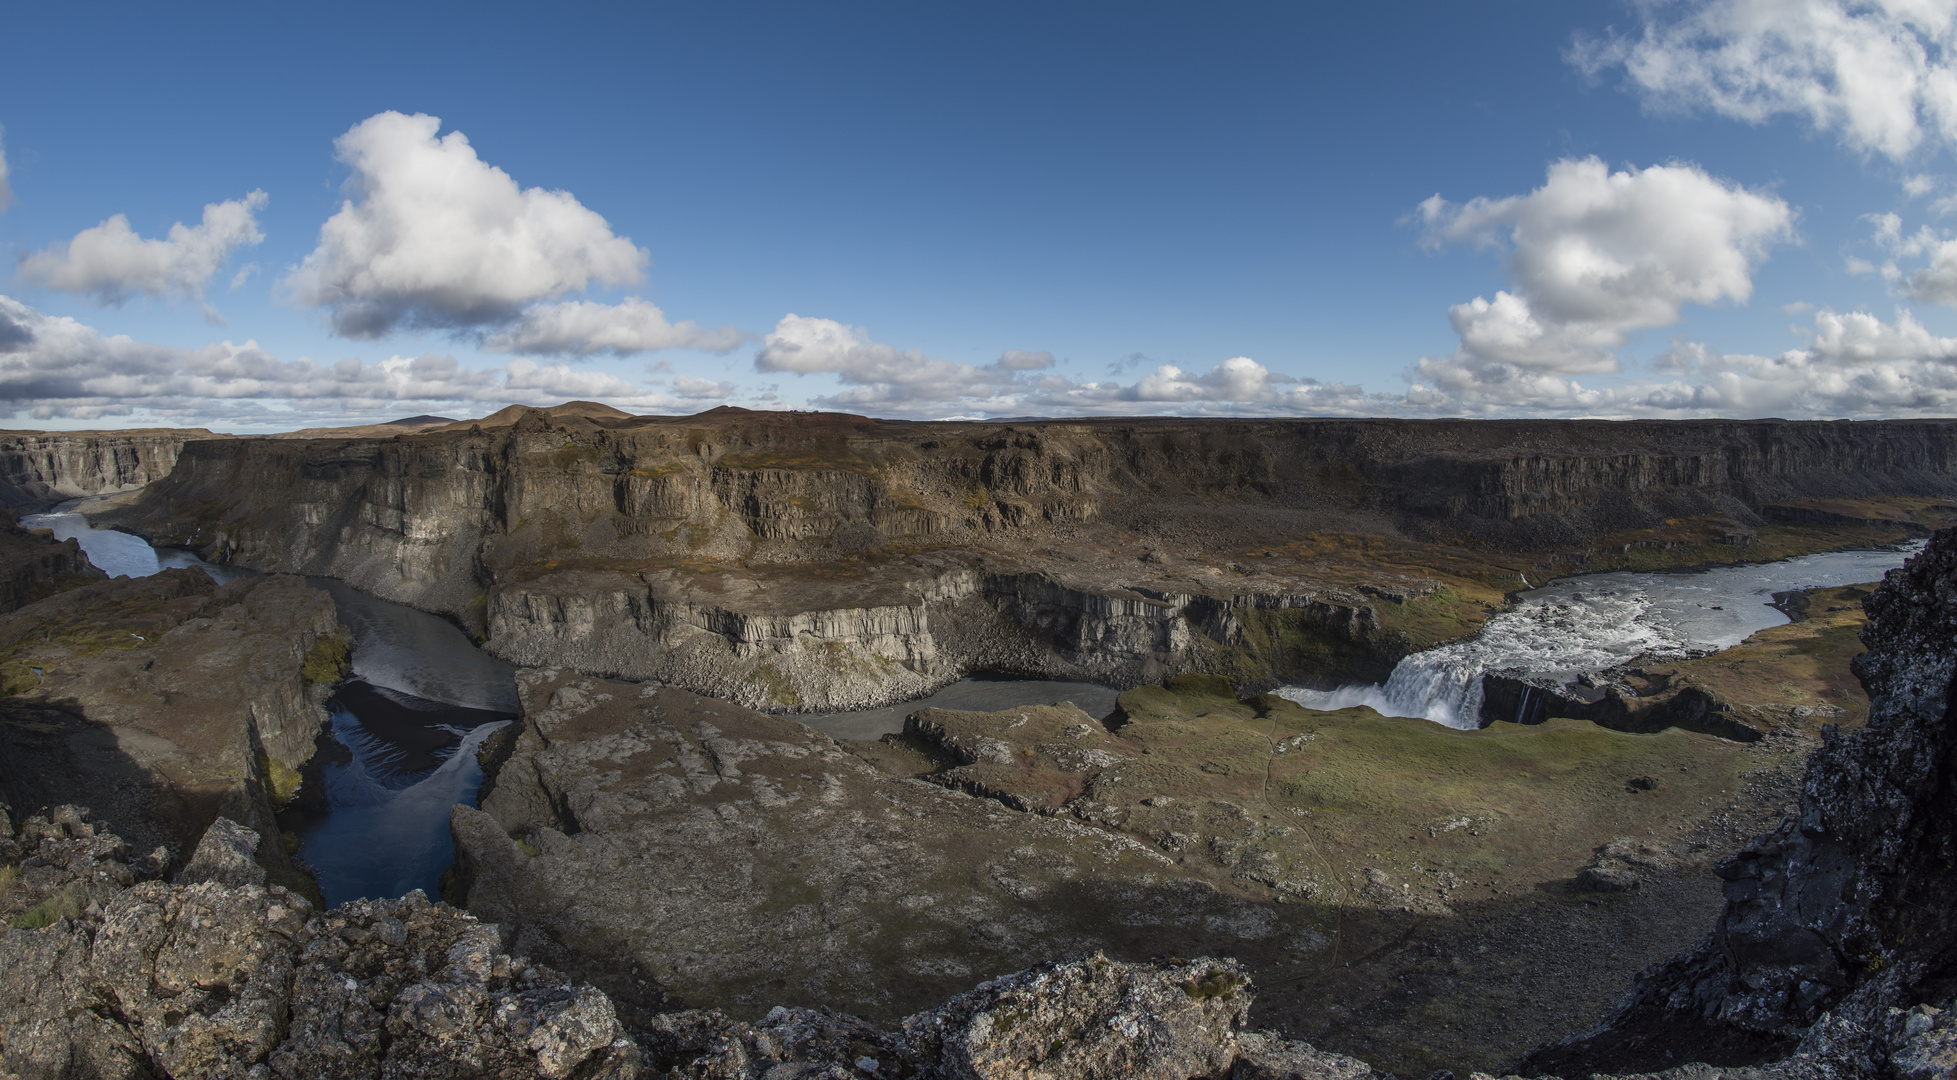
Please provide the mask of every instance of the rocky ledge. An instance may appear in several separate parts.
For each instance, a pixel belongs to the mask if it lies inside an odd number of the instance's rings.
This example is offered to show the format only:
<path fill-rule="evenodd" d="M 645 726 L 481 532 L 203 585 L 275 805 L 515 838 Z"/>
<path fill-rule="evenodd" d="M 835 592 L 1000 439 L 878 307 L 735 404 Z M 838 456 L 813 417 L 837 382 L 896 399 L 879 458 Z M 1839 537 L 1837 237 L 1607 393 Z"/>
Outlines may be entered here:
<path fill-rule="evenodd" d="M 885 1029 L 832 1010 L 778 1007 L 750 1023 L 710 1010 L 661 1013 L 629 1031 L 605 993 L 505 950 L 498 927 L 414 893 L 396 901 L 357 901 L 320 914 L 303 898 L 264 880 L 251 831 L 220 817 L 174 882 L 156 880 L 153 866 L 129 864 L 127 845 L 78 807 L 63 806 L 8 830 L 1 905 L 13 926 L 0 932 L 0 1074 L 11 1080 L 329 1080 L 388 1077 L 619 1080 L 660 1076 L 698 1080 L 860 1080 L 869 1076 L 922 1080 L 1190 1080 L 1369 1080 L 1377 1074 L 1363 1063 L 1247 1029 L 1253 989 L 1239 964 L 1223 958 L 1120 964 L 1099 956 L 1045 965 L 993 980 Z"/>
<path fill-rule="evenodd" d="M 91 564 L 75 540 L 58 541 L 49 530 L 32 530 L 21 527 L 12 511 L 0 508 L 0 614 L 63 590 L 103 579 L 105 575 Z"/>
<path fill-rule="evenodd" d="M 1831 729 L 1808 765 L 1797 812 L 1716 868 L 1728 901 L 1712 935 L 1699 949 L 1647 974 L 1629 1002 L 1602 1028 L 1537 1052 L 1527 1061 L 1533 1070 L 1570 1073 L 1655 1068 L 1695 1057 L 1734 1067 L 1779 1059 L 1771 1071 L 1785 1076 L 1942 1078 L 1957 1072 L 1957 923 L 1951 901 L 1957 894 L 1957 723 L 1953 723 L 1953 675 L 1957 675 L 1957 531 L 1946 530 L 1868 598 L 1867 652 L 1853 666 L 1872 699 L 1868 723 L 1850 734 Z"/>
<path fill-rule="evenodd" d="M 144 578 L 97 581 L 28 604 L 0 617 L 0 773 L 0 804 L 29 809 L 85 798 L 146 853 L 162 848 L 165 863 L 188 849 L 219 813 L 246 823 L 269 840 L 261 859 L 287 884 L 303 890 L 310 879 L 286 866 L 273 816 L 274 805 L 292 792 L 325 720 L 324 702 L 343 670 L 348 642 L 329 596 L 294 577 L 248 578 L 220 586 L 199 569 L 175 569 Z"/>

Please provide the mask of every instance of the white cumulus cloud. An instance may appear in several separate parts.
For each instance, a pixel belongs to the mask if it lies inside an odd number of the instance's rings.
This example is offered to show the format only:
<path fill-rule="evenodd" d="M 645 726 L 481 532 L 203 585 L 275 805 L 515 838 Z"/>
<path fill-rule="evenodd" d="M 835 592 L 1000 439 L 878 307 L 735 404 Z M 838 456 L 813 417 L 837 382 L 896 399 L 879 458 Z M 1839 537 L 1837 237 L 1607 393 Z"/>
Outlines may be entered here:
<path fill-rule="evenodd" d="M 1942 305 L 1957 305 L 1957 238 L 1928 226 L 1921 226 L 1914 234 L 1905 234 L 1901 217 L 1894 213 L 1878 213 L 1864 216 L 1872 226 L 1872 243 L 1887 253 L 1881 265 L 1852 255 L 1846 259 L 1846 268 L 1853 274 L 1878 274 L 1910 299 Z M 1925 259 L 1923 264 L 1909 270 L 1902 268 L 1902 260 Z"/>
<path fill-rule="evenodd" d="M 202 297 L 208 282 L 236 249 L 263 241 L 255 215 L 268 202 L 265 192 L 254 190 L 242 198 L 206 205 L 199 225 L 172 224 L 166 239 L 147 239 L 136 234 L 122 213 L 82 231 L 64 245 L 55 245 L 27 256 L 20 264 L 18 276 L 24 281 L 67 292 L 93 295 L 103 303 L 119 303 L 134 295 L 191 299 Z"/>
<path fill-rule="evenodd" d="M 1710 176 L 1693 164 L 1676 164 L 1611 171 L 1600 159 L 1561 159 L 1549 167 L 1545 184 L 1529 194 L 1455 204 L 1434 195 L 1417 208 L 1427 247 L 1464 244 L 1506 251 L 1513 288 L 1453 306 L 1448 314 L 1461 344 L 1449 358 L 1421 358 L 1416 369 L 1419 395 L 1443 394 L 1467 407 L 1506 404 L 1536 408 L 1584 408 L 1594 399 L 1568 376 L 1616 372 L 1621 366 L 1617 351 L 1633 332 L 1677 323 L 1684 305 L 1744 302 L 1751 297 L 1753 271 L 1772 245 L 1792 239 L 1794 212 L 1784 201 Z"/>
<path fill-rule="evenodd" d="M 832 374 L 847 388 L 838 394 L 815 399 L 822 406 L 907 414 L 952 401 L 978 401 L 1006 407 L 1023 385 L 1022 374 L 1052 365 L 1051 355 L 1013 350 L 989 365 L 975 365 L 929 357 L 916 348 L 904 350 L 872 340 L 864 329 L 823 318 L 804 317 L 791 313 L 780 319 L 755 356 L 755 368 L 763 373 Z"/>
<path fill-rule="evenodd" d="M 1932 334 L 1904 310 L 1891 323 L 1869 313 L 1824 311 L 1816 313 L 1810 345 L 1773 356 L 1722 354 L 1701 345 L 1681 342 L 1665 359 L 1686 377 L 1669 384 L 1629 388 L 1618 397 L 1627 408 L 1640 414 L 1690 414 L 1712 416 L 1858 417 L 1948 415 L 1957 408 L 1957 340 Z"/>
<path fill-rule="evenodd" d="M 462 132 L 438 136 L 440 118 L 389 111 L 361 121 L 335 141 L 336 157 L 350 167 L 349 197 L 321 229 L 319 245 L 282 283 L 298 301 L 328 308 L 336 331 L 349 338 L 378 338 L 401 326 L 458 330 L 497 326 L 516 320 L 526 306 L 584 290 L 593 281 L 616 285 L 638 283 L 649 256 L 568 192 L 520 187 L 506 172 L 481 160 Z"/>
<path fill-rule="evenodd" d="M 1312 415 L 1371 415 L 1396 410 L 1392 399 L 1367 393 L 1351 384 L 1327 384 L 1274 372 L 1249 357 L 1235 357 L 1218 363 L 1206 372 L 1186 371 L 1175 365 L 1161 364 L 1129 385 L 1112 380 L 1076 384 L 1057 379 L 1044 380 L 1026 399 L 1025 406 L 1047 412 L 1078 415 L 1163 412 L 1165 406 L 1182 413 L 1238 415 L 1281 414 Z"/>
<path fill-rule="evenodd" d="M 747 339 L 747 335 L 730 326 L 709 330 L 689 320 L 671 324 L 658 306 L 631 296 L 618 304 L 572 301 L 536 305 L 523 312 L 514 323 L 485 335 L 483 346 L 497 352 L 580 356 L 603 352 L 620 356 L 679 347 L 727 353 Z"/>
<path fill-rule="evenodd" d="M 1713 0 L 1701 3 L 1647 2 L 1636 5 L 1643 24 L 1640 34 L 1576 42 L 1570 60 L 1592 74 L 1619 67 L 1650 107 L 1661 110 L 1704 111 L 1756 124 L 1784 114 L 1803 118 L 1818 130 L 1836 134 L 1849 148 L 1902 161 L 1928 139 L 1957 143 L 1957 9 L 1939 0 Z"/>

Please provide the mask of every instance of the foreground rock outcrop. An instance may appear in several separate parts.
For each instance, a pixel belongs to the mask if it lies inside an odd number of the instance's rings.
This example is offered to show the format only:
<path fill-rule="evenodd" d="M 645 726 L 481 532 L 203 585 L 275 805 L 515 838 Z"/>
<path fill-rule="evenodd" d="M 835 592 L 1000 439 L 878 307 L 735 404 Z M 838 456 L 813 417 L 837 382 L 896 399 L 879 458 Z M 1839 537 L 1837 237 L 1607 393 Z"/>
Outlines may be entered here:
<path fill-rule="evenodd" d="M 1947 1023 L 1957 962 L 1957 726 L 1952 717 L 1952 677 L 1957 674 L 1957 531 L 1945 531 L 1868 598 L 1867 652 L 1854 665 L 1872 701 L 1867 726 L 1847 735 L 1834 730 L 1809 760 L 1798 811 L 1717 868 L 1729 900 L 1712 937 L 1699 950 L 1649 974 L 1623 1012 L 1600 1030 L 1534 1054 L 1534 1068 L 1557 1071 L 1659 1067 L 1690 1055 L 1731 1065 L 1789 1054 L 1781 1068 L 1785 1075 L 1944 1077 L 1957 1068 L 1957 1027 Z"/>
<path fill-rule="evenodd" d="M 92 565 L 75 540 L 58 541 L 46 530 L 31 530 L 21 527 L 12 511 L 0 508 L 0 614 L 63 590 L 103 579 L 104 573 Z"/>
<path fill-rule="evenodd" d="M 10 889 L 37 903 L 0 935 L 0 1073 L 23 1080 L 278 1077 L 284 1080 L 367 1077 L 638 1077 L 639 1055 L 603 994 L 500 952 L 496 929 L 414 893 L 401 900 L 351 903 L 320 916 L 304 898 L 273 884 L 232 844 L 253 833 L 220 817 L 177 883 L 148 879 L 126 863 L 127 845 L 72 806 L 23 822 Z"/>
<path fill-rule="evenodd" d="M 821 711 L 906 700 L 978 668 L 1137 685 L 1186 671 L 1225 674 L 1242 690 L 1381 677 L 1405 651 L 1470 632 L 1507 590 L 1570 566 L 1615 565 L 1641 550 L 1678 562 L 1757 558 L 1922 533 L 1957 497 L 1957 424 L 1945 421 L 1879 423 L 1157 420 L 931 423 L 720 409 L 695 417 L 624 417 L 568 408 L 387 438 L 190 442 L 170 476 L 97 519 L 260 570 L 326 574 L 394 600 L 454 616 L 512 662 L 669 683 L 773 711 Z"/>
<path fill-rule="evenodd" d="M 497 927 L 414 893 L 396 901 L 353 901 L 321 915 L 304 899 L 264 880 L 238 840 L 253 833 L 220 817 L 176 882 L 156 880 L 152 868 L 129 866 L 127 845 L 75 806 L 28 818 L 0 844 L 7 877 L 0 904 L 13 926 L 0 932 L 0 1074 L 18 1080 L 276 1078 L 291 1080 L 392 1077 L 617 1080 L 665 1076 L 695 1080 L 824 1080 L 884 1076 L 940 1080 L 1190 1080 L 1373 1080 L 1378 1074 L 1362 1063 L 1247 1029 L 1252 990 L 1239 964 L 1214 958 L 1120 965 L 1100 956 L 1046 965 L 990 981 L 886 1029 L 829 1009 L 776 1008 L 750 1023 L 708 1010 L 657 1014 L 639 1031 L 628 1031 L 606 994 L 505 949 Z"/>
<path fill-rule="evenodd" d="M 0 617 L 0 769 L 0 801 L 19 809 L 86 799 L 146 854 L 161 846 L 166 863 L 185 853 L 218 814 L 246 823 L 268 841 L 262 858 L 276 871 L 285 867 L 272 807 L 290 794 L 325 722 L 324 701 L 343 670 L 347 640 L 329 596 L 294 577 L 250 578 L 220 586 L 199 569 L 175 569 L 141 579 L 119 578 L 67 590 Z"/>

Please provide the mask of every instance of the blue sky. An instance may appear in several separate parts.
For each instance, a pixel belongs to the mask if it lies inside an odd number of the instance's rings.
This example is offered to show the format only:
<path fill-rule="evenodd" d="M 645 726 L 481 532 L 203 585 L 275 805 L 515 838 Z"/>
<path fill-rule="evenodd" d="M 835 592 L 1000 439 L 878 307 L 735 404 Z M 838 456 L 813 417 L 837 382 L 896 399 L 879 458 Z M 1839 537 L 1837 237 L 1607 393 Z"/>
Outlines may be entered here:
<path fill-rule="evenodd" d="M 0 215 L 0 408 L 15 428 L 193 424 L 249 432 L 595 397 L 644 413 L 793 406 L 908 417 L 1181 413 L 1238 415 L 1907 416 L 1957 413 L 1957 2 L 1679 1 L 1650 3 L 777 5 L 368 7 L 36 8 L 10 13 L 0 98 L 8 205 Z"/>

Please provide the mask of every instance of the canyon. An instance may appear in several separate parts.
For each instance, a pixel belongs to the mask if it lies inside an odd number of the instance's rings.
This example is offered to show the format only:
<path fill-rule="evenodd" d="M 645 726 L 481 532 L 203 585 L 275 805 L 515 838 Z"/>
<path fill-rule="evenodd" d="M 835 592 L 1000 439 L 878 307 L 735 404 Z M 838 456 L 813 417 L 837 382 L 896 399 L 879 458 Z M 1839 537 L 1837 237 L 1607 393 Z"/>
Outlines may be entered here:
<path fill-rule="evenodd" d="M 724 408 L 692 417 L 633 417 L 578 403 L 378 438 L 190 441 L 164 480 L 85 508 L 94 520 L 241 567 L 335 577 L 376 595 L 449 616 L 510 662 L 670 683 L 767 711 L 833 711 L 917 698 L 973 669 L 1135 686 L 1179 673 L 1223 674 L 1242 692 L 1383 676 L 1405 653 L 1469 633 L 1519 585 L 1580 570 L 1757 560 L 1918 535 L 1957 518 L 1957 423 L 1115 420 L 920 424 L 834 414 L 756 413 Z"/>
<path fill-rule="evenodd" d="M 15 509 L 44 507 L 64 499 L 135 490 L 169 475 L 184 445 L 191 441 L 225 438 L 203 429 L 135 429 L 69 433 L 0 430 L 0 505 Z"/>
<path fill-rule="evenodd" d="M 105 581 L 70 541 L 15 527 L 19 585 L 0 623 L 0 1030 L 0 1073 L 66 1075 L 958 1076 L 1339 1078 L 1509 1067 L 1540 1076 L 1736 1070 L 1771 1077 L 1929 1077 L 1952 1050 L 1944 912 L 1957 532 L 1944 532 L 1881 588 L 1833 587 L 1780 598 L 1799 617 L 1711 655 L 1644 664 L 1550 694 L 1492 678 L 1481 724 L 1463 731 L 1359 708 L 1312 710 L 1265 690 L 1380 680 L 1409 652 L 1472 635 L 1523 588 L 1588 570 L 1729 564 L 1921 538 L 1957 521 L 1951 423 L 1143 420 L 909 424 L 822 413 L 633 417 L 578 403 L 279 438 L 186 438 L 165 476 L 112 482 L 119 436 L 46 435 L 66 448 L 4 473 L 30 510 L 74 494 L 91 520 L 192 550 L 240 575 L 223 585 L 196 567 Z M 325 906 L 279 814 L 313 772 L 356 628 L 312 574 L 447 617 L 517 668 L 518 721 L 471 741 L 485 787 L 449 812 L 457 861 L 437 903 L 420 894 Z M 1108 716 L 1057 703 L 993 711 L 922 709 L 881 740 L 831 739 L 794 714 L 912 699 L 973 671 L 1084 679 L 1124 690 Z"/>

